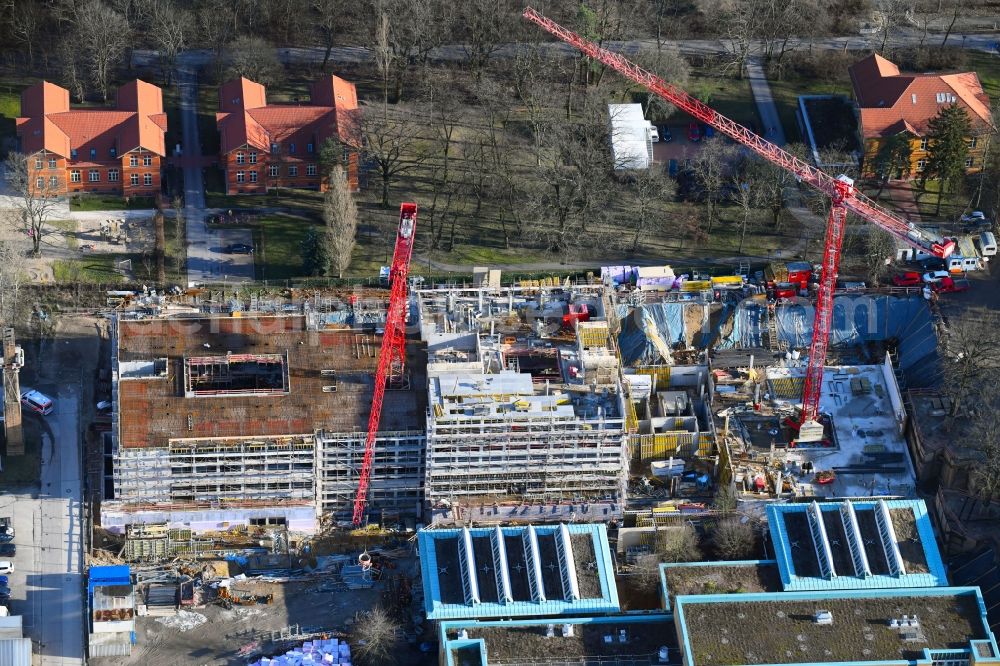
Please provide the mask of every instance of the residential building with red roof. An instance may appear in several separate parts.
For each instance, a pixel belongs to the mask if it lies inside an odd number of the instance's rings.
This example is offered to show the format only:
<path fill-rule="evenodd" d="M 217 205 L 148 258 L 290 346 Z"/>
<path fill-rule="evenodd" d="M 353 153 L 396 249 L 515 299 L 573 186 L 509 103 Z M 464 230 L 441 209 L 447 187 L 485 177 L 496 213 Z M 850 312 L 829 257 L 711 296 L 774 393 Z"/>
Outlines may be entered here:
<path fill-rule="evenodd" d="M 119 194 L 123 196 L 152 196 L 160 191 L 162 160 L 165 156 L 165 134 L 167 127 L 167 117 L 163 110 L 161 89 L 156 86 L 137 79 L 118 88 L 115 108 L 70 108 L 69 91 L 44 80 L 23 91 L 21 97 L 21 117 L 16 118 L 16 130 L 19 142 L 19 151 L 28 156 L 32 182 L 36 189 L 58 194 L 90 193 Z"/>
<path fill-rule="evenodd" d="M 229 81 L 220 87 L 217 125 L 220 135 L 221 164 L 225 172 L 226 194 L 261 193 L 276 187 L 325 190 L 328 183 L 320 162 L 320 152 L 326 141 L 332 139 L 340 147 L 342 163 L 352 191 L 358 189 L 358 138 L 357 115 L 359 111 L 355 85 L 336 76 L 323 76 L 311 85 L 309 104 L 267 104 L 265 86 L 244 78 Z"/>
<path fill-rule="evenodd" d="M 910 138 L 912 152 L 909 173 L 890 174 L 894 178 L 910 178 L 918 176 L 927 164 L 929 122 L 946 106 L 954 104 L 965 110 L 970 118 L 972 130 L 969 140 L 970 151 L 966 166 L 969 174 L 982 170 L 988 134 L 993 131 L 989 100 L 976 73 L 968 72 L 945 74 L 902 74 L 896 64 L 874 53 L 849 68 L 859 110 L 860 132 L 864 147 L 863 176 L 877 177 L 871 167 L 883 141 L 892 136 L 904 134 Z"/>

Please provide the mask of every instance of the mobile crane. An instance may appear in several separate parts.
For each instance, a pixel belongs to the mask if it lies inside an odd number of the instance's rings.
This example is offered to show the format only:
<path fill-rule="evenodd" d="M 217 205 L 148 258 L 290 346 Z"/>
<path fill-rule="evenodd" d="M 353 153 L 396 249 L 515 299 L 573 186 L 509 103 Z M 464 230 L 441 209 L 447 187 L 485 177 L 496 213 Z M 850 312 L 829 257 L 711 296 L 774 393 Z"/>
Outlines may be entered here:
<path fill-rule="evenodd" d="M 813 331 L 804 383 L 801 414 L 797 424 L 800 441 L 814 441 L 823 438 L 823 426 L 818 423 L 820 398 L 833 308 L 833 293 L 836 282 L 848 211 L 853 213 L 888 232 L 901 241 L 939 258 L 946 258 L 954 252 L 955 242 L 924 229 L 883 208 L 855 188 L 853 180 L 845 175 L 834 177 L 809 164 L 711 108 L 682 90 L 620 55 L 583 38 L 548 18 L 529 6 L 522 15 L 557 38 L 641 85 L 699 121 L 745 146 L 764 159 L 791 172 L 796 178 L 830 197 L 832 204 L 828 218 L 814 320 Z"/>
<path fill-rule="evenodd" d="M 373 397 L 357 493 L 354 502 L 352 522 L 355 528 L 361 526 L 364 518 L 372 471 L 376 436 L 379 428 L 386 385 L 402 378 L 405 362 L 405 328 L 407 309 L 407 285 L 417 219 L 417 205 L 413 203 L 402 203 L 392 262 L 389 275 L 390 293 L 387 317 L 377 364 Z"/>

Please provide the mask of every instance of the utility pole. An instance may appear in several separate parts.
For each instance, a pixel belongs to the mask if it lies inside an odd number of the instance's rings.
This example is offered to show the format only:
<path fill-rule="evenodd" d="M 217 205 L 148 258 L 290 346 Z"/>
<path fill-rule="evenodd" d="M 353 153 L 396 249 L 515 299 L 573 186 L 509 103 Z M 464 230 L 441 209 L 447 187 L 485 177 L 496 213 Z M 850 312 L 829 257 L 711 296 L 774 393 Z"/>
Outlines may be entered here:
<path fill-rule="evenodd" d="M 14 455 L 21 456 L 25 453 L 22 423 L 19 380 L 19 371 L 23 364 L 23 350 L 15 344 L 14 328 L 4 328 L 2 332 L 3 349 L 4 426 L 8 456 Z"/>

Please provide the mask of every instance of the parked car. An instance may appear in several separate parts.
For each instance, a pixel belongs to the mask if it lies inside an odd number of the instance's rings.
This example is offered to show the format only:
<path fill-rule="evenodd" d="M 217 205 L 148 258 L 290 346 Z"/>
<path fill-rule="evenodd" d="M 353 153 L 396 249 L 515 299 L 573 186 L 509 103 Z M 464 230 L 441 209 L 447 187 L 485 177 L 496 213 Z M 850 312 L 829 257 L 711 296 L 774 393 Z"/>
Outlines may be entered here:
<path fill-rule="evenodd" d="M 54 408 L 54 401 L 49 397 L 34 389 L 27 389 L 21 393 L 21 401 L 22 406 L 32 411 L 42 415 L 50 414 Z"/>
<path fill-rule="evenodd" d="M 893 276 L 892 281 L 893 285 L 900 287 L 920 286 L 922 281 L 921 274 L 917 272 L 908 272 L 902 273 Z"/>
<path fill-rule="evenodd" d="M 950 278 L 950 272 L 942 270 L 935 270 L 923 274 L 922 279 L 924 283 L 932 284 L 946 278 Z"/>
<path fill-rule="evenodd" d="M 694 122 L 689 124 L 688 131 L 688 140 L 692 142 L 697 142 L 701 140 L 701 131 L 698 123 Z"/>
<path fill-rule="evenodd" d="M 0 544 L 0 556 L 11 557 L 16 555 L 16 546 L 11 543 Z M 0 572 L 3 572 L 2 568 L 0 568 Z"/>
<path fill-rule="evenodd" d="M 916 261 L 915 263 L 925 271 L 947 270 L 947 263 L 945 260 L 935 257 L 931 257 Z"/>
<path fill-rule="evenodd" d="M 0 573 L 5 574 L 10 574 L 14 572 L 14 564 L 10 561 L 4 560 L 0 562 Z"/>
<path fill-rule="evenodd" d="M 950 277 L 945 277 L 939 281 L 930 284 L 931 289 L 938 293 L 955 293 L 965 291 L 970 289 L 970 282 L 966 279 L 958 279 Z"/>
<path fill-rule="evenodd" d="M 247 244 L 237 243 L 239 244 L 232 244 L 227 247 L 227 252 L 231 254 L 252 254 L 254 250 L 251 245 Z"/>
<path fill-rule="evenodd" d="M 11 594 L 11 588 L 7 586 L 0 586 L 0 598 L 9 598 Z"/>
<path fill-rule="evenodd" d="M 6 543 L 14 540 L 14 536 L 13 531 L 5 531 L 0 533 L 0 543 Z"/>
<path fill-rule="evenodd" d="M 657 127 L 655 125 L 649 124 L 647 130 L 650 138 L 653 143 L 656 143 L 660 141 L 660 138 Z"/>
<path fill-rule="evenodd" d="M 659 134 L 659 138 L 660 142 L 667 143 L 672 142 L 672 136 L 669 129 L 665 124 L 657 126 Z"/>

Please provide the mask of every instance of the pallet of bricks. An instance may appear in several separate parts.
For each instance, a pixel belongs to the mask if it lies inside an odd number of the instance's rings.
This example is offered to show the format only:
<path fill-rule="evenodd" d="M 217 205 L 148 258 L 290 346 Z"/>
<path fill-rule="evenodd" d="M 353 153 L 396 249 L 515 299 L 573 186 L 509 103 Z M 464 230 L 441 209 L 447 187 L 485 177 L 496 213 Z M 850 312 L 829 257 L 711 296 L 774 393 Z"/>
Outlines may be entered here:
<path fill-rule="evenodd" d="M 337 664 L 350 666 L 351 662 L 350 648 L 347 643 L 336 639 L 323 639 L 304 642 L 301 646 L 288 651 L 283 655 L 272 657 L 265 657 L 258 661 L 252 662 L 251 666 L 297 666 L 328 665 Z"/>

